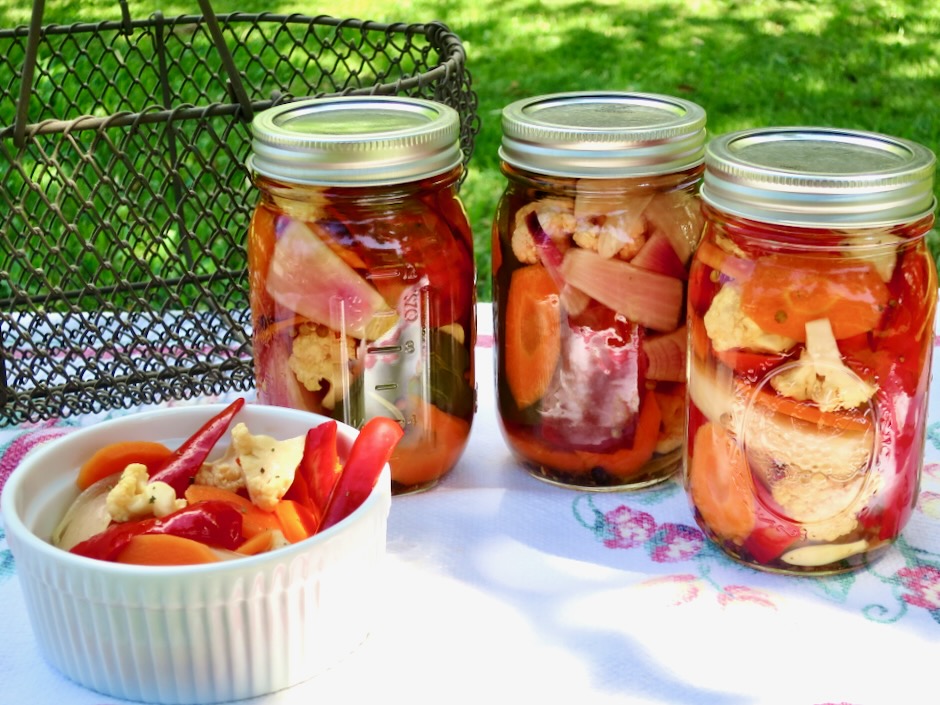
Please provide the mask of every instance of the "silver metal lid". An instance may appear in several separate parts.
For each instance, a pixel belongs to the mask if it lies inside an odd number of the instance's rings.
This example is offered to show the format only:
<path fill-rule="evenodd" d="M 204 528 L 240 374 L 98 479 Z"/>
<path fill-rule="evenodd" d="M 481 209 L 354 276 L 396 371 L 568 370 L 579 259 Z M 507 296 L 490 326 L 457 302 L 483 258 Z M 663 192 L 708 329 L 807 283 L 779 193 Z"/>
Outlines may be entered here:
<path fill-rule="evenodd" d="M 706 166 L 701 192 L 704 201 L 720 210 L 743 218 L 783 225 L 856 228 L 881 227 L 919 219 L 930 214 L 935 204 L 933 189 L 936 158 L 928 148 L 906 140 L 872 132 L 817 127 L 772 127 L 729 133 L 712 139 L 706 147 Z"/>
<path fill-rule="evenodd" d="M 406 182 L 446 172 L 462 162 L 459 140 L 460 120 L 456 111 L 448 106 L 423 99 L 375 96 L 353 97 L 348 96 L 297 100 L 271 108 L 256 115 L 252 123 L 253 152 L 248 161 L 248 169 L 256 174 L 291 183 L 317 185 L 371 186 Z"/>
<path fill-rule="evenodd" d="M 614 92 L 568 92 L 548 95 L 516 101 L 502 110 L 502 144 L 499 150 L 499 157 L 511 166 L 547 175 L 584 178 L 617 178 L 668 173 L 689 168 L 701 163 L 704 156 L 706 114 L 702 107 L 689 101 L 657 94 Z"/>

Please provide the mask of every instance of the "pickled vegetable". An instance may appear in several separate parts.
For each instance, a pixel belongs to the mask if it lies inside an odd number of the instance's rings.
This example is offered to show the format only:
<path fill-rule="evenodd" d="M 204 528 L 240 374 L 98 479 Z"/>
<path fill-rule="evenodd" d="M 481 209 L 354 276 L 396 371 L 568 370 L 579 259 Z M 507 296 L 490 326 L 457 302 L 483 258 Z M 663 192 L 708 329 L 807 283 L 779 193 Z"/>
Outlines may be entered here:
<path fill-rule="evenodd" d="M 913 508 L 921 463 L 936 287 L 935 273 L 924 245 L 924 222 L 903 227 L 856 254 L 849 247 L 837 252 L 817 244 L 838 240 L 838 234 L 819 235 L 816 248 L 803 247 L 791 255 L 785 246 L 767 247 L 768 238 L 757 225 L 718 229 L 700 246 L 691 267 L 690 320 L 692 347 L 687 485 L 698 523 L 727 553 L 747 563 L 785 572 L 836 572 L 848 570 L 884 550 L 896 538 Z"/>
<path fill-rule="evenodd" d="M 377 416 L 395 419 L 405 430 L 402 448 L 413 448 L 421 461 L 418 468 L 404 450 L 390 461 L 395 494 L 430 486 L 453 467 L 469 434 L 474 408 L 473 348 L 475 331 L 474 262 L 469 224 L 454 190 L 457 172 L 402 186 L 318 189 L 315 198 L 300 189 L 294 199 L 266 198 L 257 206 L 250 231 L 249 250 L 252 272 L 253 339 L 259 402 L 310 410 L 356 427 Z M 429 417 L 427 405 L 458 422 L 447 439 L 456 452 L 439 453 L 434 431 L 421 421 Z M 298 207 L 315 199 L 315 207 Z"/>
<path fill-rule="evenodd" d="M 538 477 L 562 484 L 589 487 L 643 486 L 667 478 L 678 466 L 682 435 L 686 372 L 685 302 L 689 259 L 703 224 L 695 198 L 690 195 L 697 171 L 675 175 L 657 190 L 636 179 L 603 180 L 579 179 L 565 185 L 553 181 L 554 195 L 511 185 L 501 204 L 495 228 L 498 267 L 494 273 L 494 292 L 497 300 L 498 398 L 501 424 L 509 447 Z"/>

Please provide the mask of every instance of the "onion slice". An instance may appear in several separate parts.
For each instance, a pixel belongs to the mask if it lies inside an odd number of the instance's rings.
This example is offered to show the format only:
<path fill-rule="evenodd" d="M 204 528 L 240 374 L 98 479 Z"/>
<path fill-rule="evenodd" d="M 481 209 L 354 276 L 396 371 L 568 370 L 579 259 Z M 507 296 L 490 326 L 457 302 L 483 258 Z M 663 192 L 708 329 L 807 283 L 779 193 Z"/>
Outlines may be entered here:
<path fill-rule="evenodd" d="M 52 544 L 67 551 L 79 543 L 105 530 L 113 520 L 107 508 L 107 495 L 120 479 L 122 473 L 118 472 L 97 481 L 80 493 L 70 506 L 66 513 L 53 532 L 51 538 Z"/>

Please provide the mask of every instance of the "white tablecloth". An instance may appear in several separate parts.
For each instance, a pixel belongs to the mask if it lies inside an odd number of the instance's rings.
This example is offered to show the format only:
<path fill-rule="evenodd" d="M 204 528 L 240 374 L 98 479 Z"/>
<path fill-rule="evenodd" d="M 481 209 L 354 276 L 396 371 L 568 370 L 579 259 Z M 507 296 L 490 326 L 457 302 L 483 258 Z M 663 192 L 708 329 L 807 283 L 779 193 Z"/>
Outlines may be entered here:
<path fill-rule="evenodd" d="M 479 407 L 468 448 L 455 470 L 430 492 L 394 498 L 390 517 L 384 611 L 369 639 L 337 667 L 297 687 L 248 702 L 253 704 L 406 702 L 639 703 L 862 705 L 939 702 L 934 670 L 940 663 L 940 395 L 933 395 L 924 477 L 917 510 L 898 542 L 884 558 L 856 573 L 826 578 L 786 577 L 757 572 L 729 560 L 710 545 L 696 526 L 678 480 L 635 493 L 591 493 L 551 486 L 529 476 L 509 455 L 495 419 L 490 304 L 482 304 L 477 352 Z M 100 705 L 122 702 L 72 684 L 47 665 L 36 649 L 11 553 L 0 533 L 0 703 L 31 705 Z M 0 430 L 0 484 L 31 446 L 99 419 L 101 415 Z"/>

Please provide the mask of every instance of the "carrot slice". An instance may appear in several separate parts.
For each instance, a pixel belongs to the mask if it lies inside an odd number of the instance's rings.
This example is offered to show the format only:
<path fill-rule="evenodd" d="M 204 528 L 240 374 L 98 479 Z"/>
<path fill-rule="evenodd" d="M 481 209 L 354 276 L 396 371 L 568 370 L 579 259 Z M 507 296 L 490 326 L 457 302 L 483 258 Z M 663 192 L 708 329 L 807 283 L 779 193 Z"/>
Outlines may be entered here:
<path fill-rule="evenodd" d="M 458 460 L 467 442 L 470 431 L 470 422 L 448 413 L 427 401 L 417 397 L 409 397 L 409 407 L 414 409 L 414 425 L 409 425 L 405 435 L 394 448 L 389 461 L 393 482 L 404 487 L 414 487 L 432 482 L 450 470 Z"/>
<path fill-rule="evenodd" d="M 256 534 L 247 540 L 240 546 L 236 550 L 237 553 L 244 555 L 254 555 L 271 550 L 274 544 L 274 531 L 269 529 Z"/>
<path fill-rule="evenodd" d="M 719 426 L 711 422 L 707 422 L 697 429 L 693 443 L 694 451 L 691 456 L 688 472 L 688 485 L 692 500 L 702 519 L 719 538 L 730 540 L 741 546 L 753 530 L 756 522 L 756 513 L 753 484 L 746 457 L 730 435 Z"/>
<path fill-rule="evenodd" d="M 103 478 L 123 471 L 130 463 L 140 463 L 148 467 L 148 471 L 172 455 L 173 451 L 161 443 L 148 441 L 133 440 L 129 441 L 120 441 L 104 446 L 93 454 L 80 468 L 77 479 L 77 486 L 83 490 Z"/>
<path fill-rule="evenodd" d="M 793 417 L 816 425 L 852 431 L 864 431 L 870 428 L 872 424 L 871 418 L 863 412 L 856 410 L 832 411 L 824 411 L 812 402 L 799 400 L 780 394 L 762 389 L 754 398 L 759 403 L 778 413 Z"/>
<path fill-rule="evenodd" d="M 249 539 L 262 532 L 281 528 L 280 521 L 274 513 L 266 511 L 256 506 L 247 498 L 229 490 L 212 486 L 195 484 L 189 486 L 184 495 L 189 504 L 194 504 L 204 501 L 222 501 L 234 505 L 242 514 L 242 534 Z"/>
<path fill-rule="evenodd" d="M 808 321 L 829 318 L 835 338 L 839 340 L 872 330 L 877 325 L 888 304 L 889 290 L 871 263 L 845 259 L 839 260 L 778 254 L 774 254 L 755 260 L 754 271 L 742 286 L 742 310 L 764 331 L 805 342 L 805 326 Z"/>
<path fill-rule="evenodd" d="M 293 500 L 281 499 L 275 507 L 274 513 L 279 520 L 283 534 L 290 543 L 295 543 L 311 536 L 317 532 L 320 520 L 309 508 Z"/>
<path fill-rule="evenodd" d="M 233 491 L 222 488 L 209 485 L 193 484 L 186 489 L 184 496 L 189 504 L 193 504 L 203 501 L 213 501 L 215 500 L 227 502 L 235 505 L 240 509 L 249 509 L 253 508 L 257 509 L 248 498 L 241 495 Z"/>
<path fill-rule="evenodd" d="M 519 408 L 525 408 L 541 398 L 545 393 L 552 378 L 557 365 L 561 349 L 559 292 L 548 271 L 540 265 L 529 265 L 513 272 L 509 288 L 506 309 L 504 360 L 507 384 Z"/>
<path fill-rule="evenodd" d="M 221 559 L 206 545 L 192 539 L 166 534 L 146 534 L 133 537 L 124 549 L 120 551 L 115 560 L 120 563 L 143 565 L 191 565 L 217 562 Z"/>

